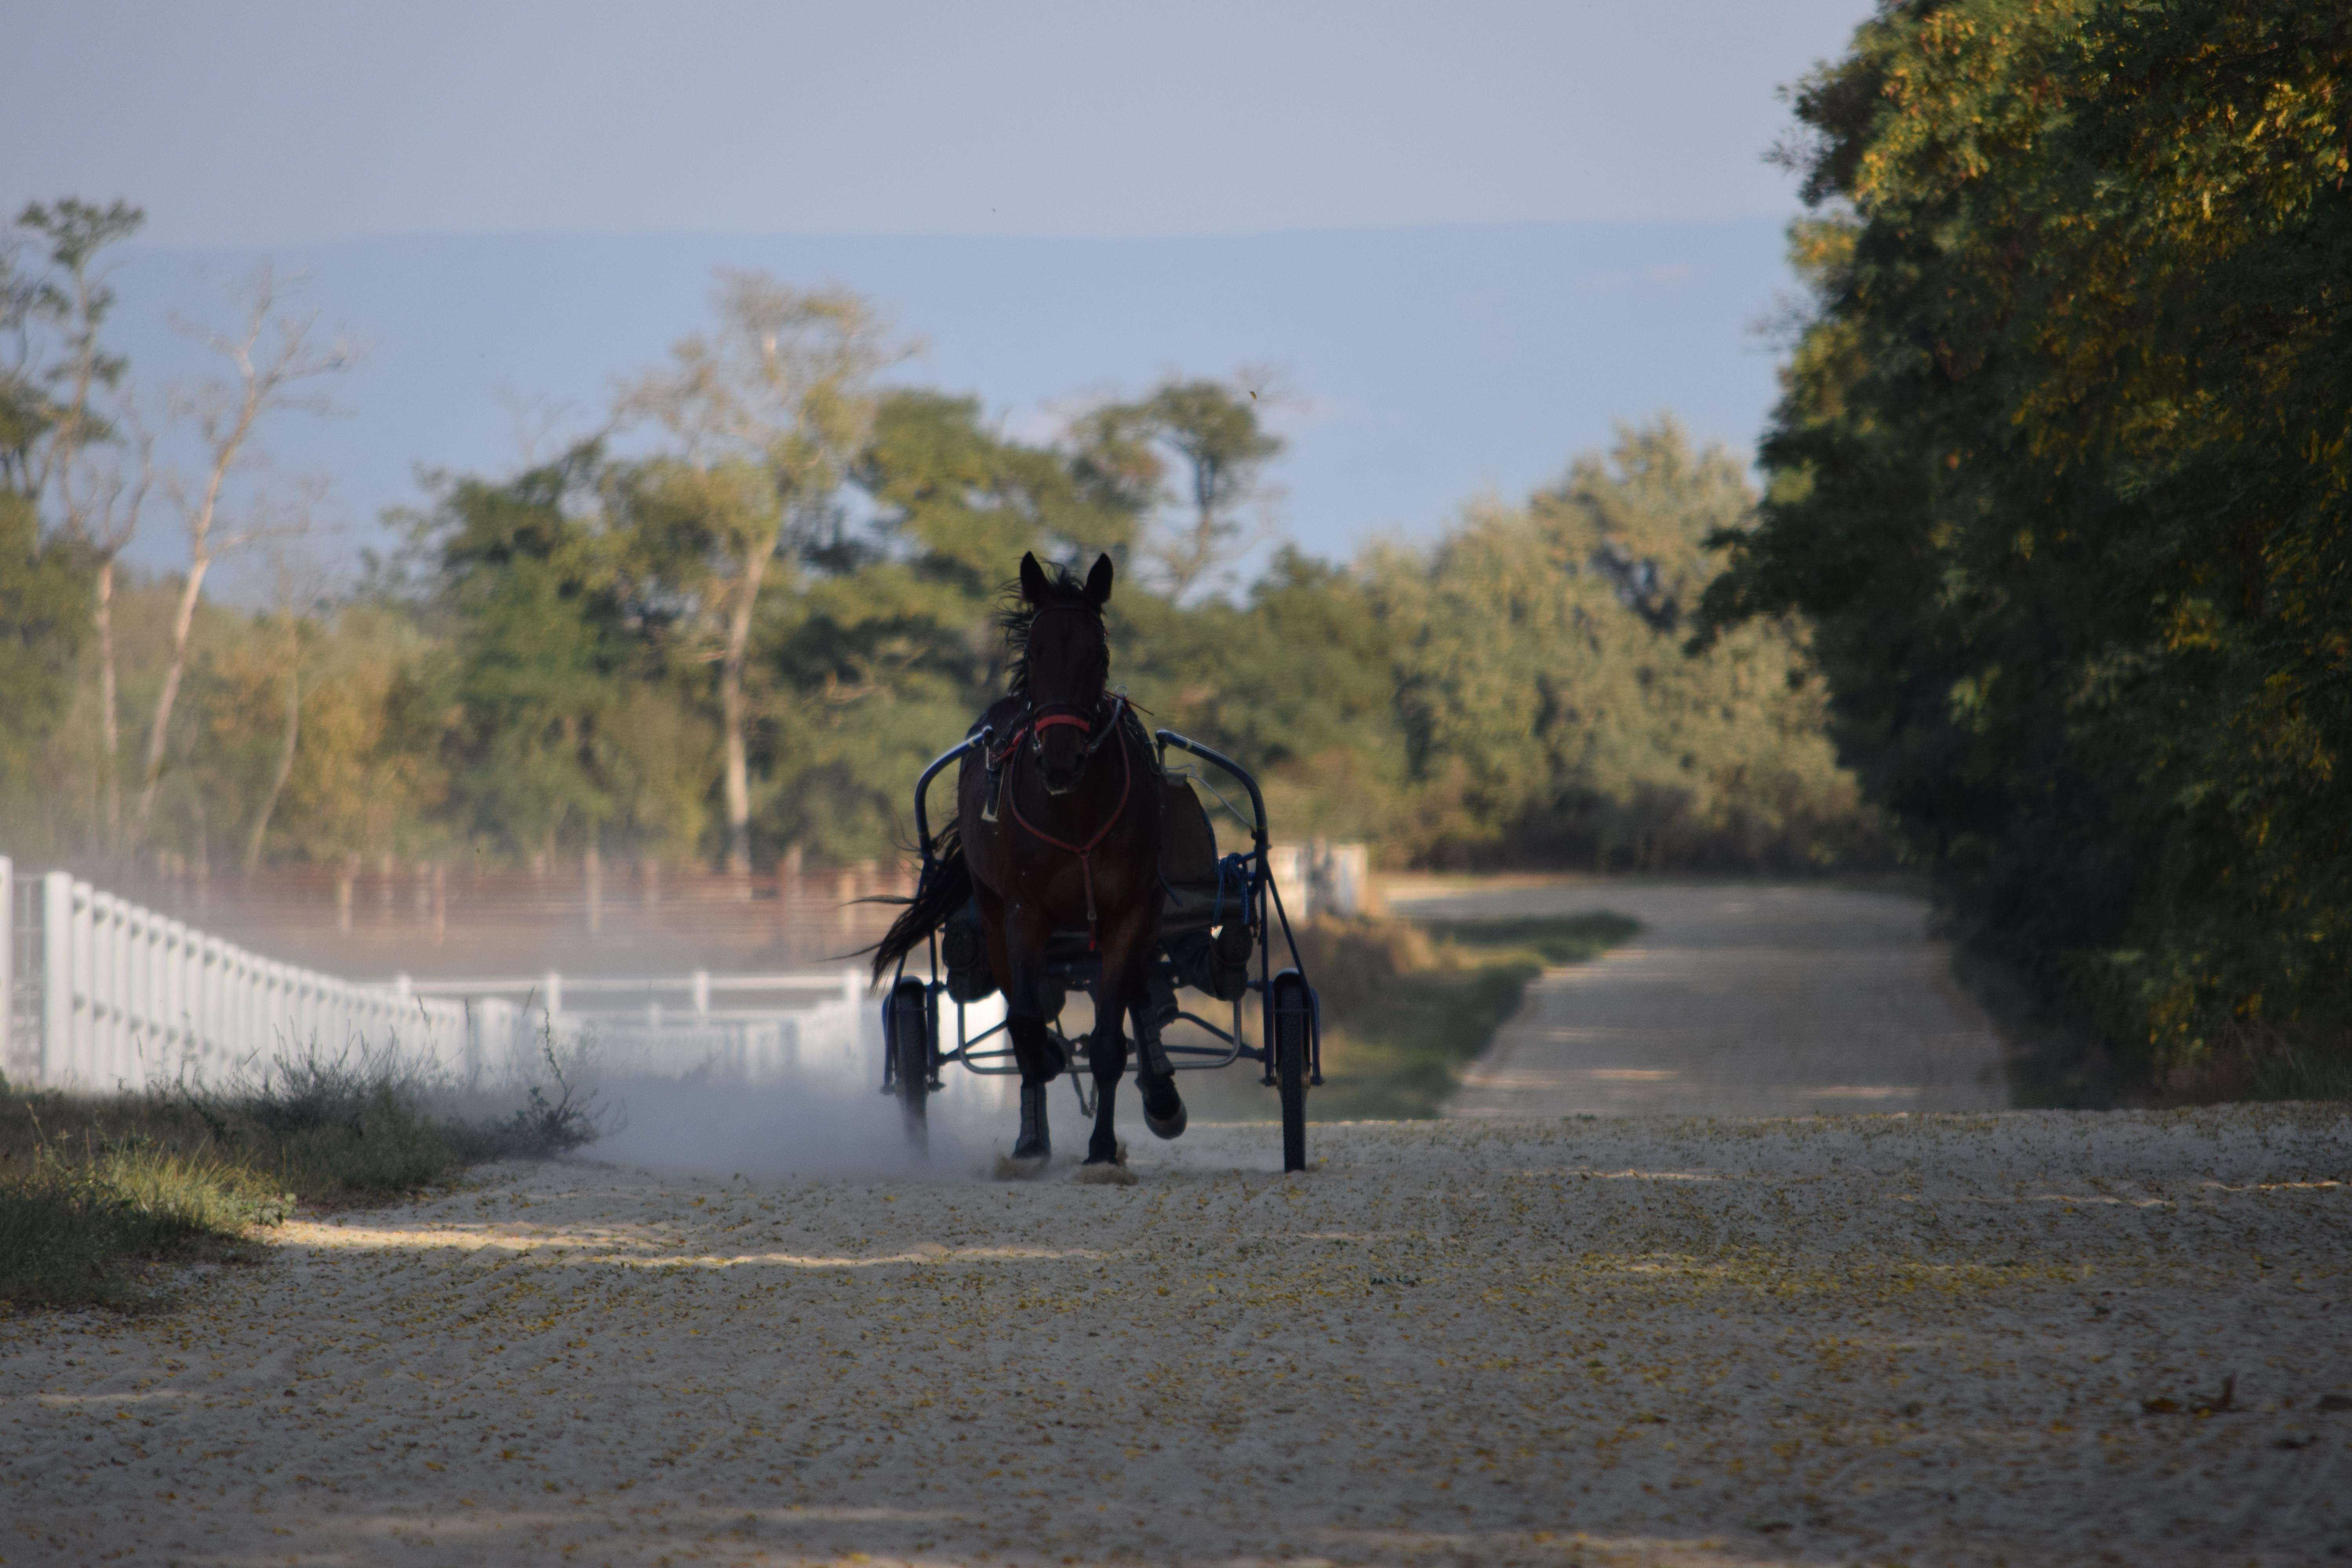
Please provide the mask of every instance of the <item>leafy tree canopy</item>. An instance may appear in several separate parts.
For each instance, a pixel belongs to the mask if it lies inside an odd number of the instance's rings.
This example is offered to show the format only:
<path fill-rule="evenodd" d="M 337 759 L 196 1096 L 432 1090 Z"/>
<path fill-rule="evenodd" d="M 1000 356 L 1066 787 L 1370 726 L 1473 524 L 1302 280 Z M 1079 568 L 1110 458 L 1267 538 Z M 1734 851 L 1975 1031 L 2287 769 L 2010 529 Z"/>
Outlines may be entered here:
<path fill-rule="evenodd" d="M 2340 1015 L 2352 997 L 2352 799 L 2340 750 L 2352 731 L 2352 211 L 2346 191 L 2352 14 L 2273 0 L 1967 0 L 1886 8 L 1796 95 L 1805 139 L 1788 149 L 1823 215 L 1792 232 L 1819 312 L 1796 346 L 1764 457 L 1772 482 L 1755 527 L 1725 533 L 1736 564 L 1705 596 L 1708 629 L 1796 612 L 1813 623 L 1843 754 L 1935 863 L 1945 890 L 1979 935 L 2077 1021 L 2185 1062 L 2231 1027 Z"/>

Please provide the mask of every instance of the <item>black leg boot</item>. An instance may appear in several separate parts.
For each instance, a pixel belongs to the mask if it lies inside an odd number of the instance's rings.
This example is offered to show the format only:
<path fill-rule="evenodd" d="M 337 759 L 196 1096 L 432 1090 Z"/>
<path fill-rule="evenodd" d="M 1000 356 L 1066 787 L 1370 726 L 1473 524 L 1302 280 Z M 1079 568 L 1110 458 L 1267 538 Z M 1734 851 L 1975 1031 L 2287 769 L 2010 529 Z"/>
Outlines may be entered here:
<path fill-rule="evenodd" d="M 1047 1092 L 1045 1085 L 1024 1083 L 1020 1092 L 1020 1131 L 1012 1156 L 1015 1160 L 1049 1161 L 1052 1151 L 1047 1112 Z"/>
<path fill-rule="evenodd" d="M 1160 1140 L 1174 1140 L 1188 1127 L 1188 1113 L 1176 1086 L 1171 1066 L 1160 1044 L 1157 1027 L 1142 1033 L 1138 1056 L 1138 1080 L 1147 1127 Z"/>

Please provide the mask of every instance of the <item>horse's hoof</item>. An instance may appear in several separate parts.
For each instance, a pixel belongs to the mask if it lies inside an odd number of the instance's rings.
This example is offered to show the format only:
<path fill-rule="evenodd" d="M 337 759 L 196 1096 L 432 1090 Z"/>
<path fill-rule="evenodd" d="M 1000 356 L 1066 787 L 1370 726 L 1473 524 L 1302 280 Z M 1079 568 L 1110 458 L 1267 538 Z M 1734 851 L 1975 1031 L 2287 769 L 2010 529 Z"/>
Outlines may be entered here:
<path fill-rule="evenodd" d="M 1043 1175 L 1049 1167 L 1049 1160 L 1040 1157 L 1026 1158 L 1000 1154 L 995 1157 L 992 1173 L 994 1179 L 1002 1181 L 1034 1180 Z"/>
<path fill-rule="evenodd" d="M 1162 1092 L 1156 1094 L 1149 1088 L 1144 1094 L 1144 1116 L 1148 1127 L 1154 1135 L 1163 1140 L 1172 1140 L 1181 1135 L 1188 1126 L 1188 1114 L 1183 1101 L 1171 1083 L 1165 1085 Z"/>

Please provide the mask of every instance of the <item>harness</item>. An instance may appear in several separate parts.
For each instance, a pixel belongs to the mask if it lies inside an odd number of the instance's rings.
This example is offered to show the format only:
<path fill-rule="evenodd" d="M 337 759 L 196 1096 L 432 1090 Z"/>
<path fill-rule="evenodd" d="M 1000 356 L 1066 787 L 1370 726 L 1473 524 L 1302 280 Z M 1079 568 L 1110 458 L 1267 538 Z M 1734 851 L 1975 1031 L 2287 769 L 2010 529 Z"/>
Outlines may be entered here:
<path fill-rule="evenodd" d="M 1050 704 L 1024 711 L 1022 721 L 1009 735 L 1002 747 L 986 751 L 986 764 L 992 774 L 1002 770 L 1026 739 L 1037 758 L 1042 762 L 1044 731 L 1055 727 L 1075 727 L 1089 737 L 1084 755 L 1088 762 L 1116 732 L 1119 720 L 1129 704 L 1123 692 L 1111 697 L 1112 717 L 1098 733 L 1093 722 L 1075 705 L 1064 703 Z"/>
<path fill-rule="evenodd" d="M 1075 726 L 1088 736 L 1081 770 L 1107 742 L 1118 738 L 1130 703 L 1123 692 L 1111 697 L 1108 719 L 1098 727 L 1072 704 L 1052 704 L 1028 711 L 1000 749 L 985 749 L 989 779 L 987 820 L 994 820 L 993 807 L 999 792 L 1020 760 L 1024 740 L 1042 761 L 1044 731 L 1055 727 Z M 1067 841 L 1040 829 L 1022 813 L 1016 789 L 1010 795 L 1012 814 L 1016 824 L 1043 843 L 1076 856 L 1080 868 L 1085 896 L 1090 952 L 1097 947 L 1097 911 L 1091 869 L 1091 855 L 1120 820 L 1132 792 L 1133 761 L 1124 742 L 1118 747 L 1122 764 L 1121 794 L 1110 815 L 1083 845 Z"/>

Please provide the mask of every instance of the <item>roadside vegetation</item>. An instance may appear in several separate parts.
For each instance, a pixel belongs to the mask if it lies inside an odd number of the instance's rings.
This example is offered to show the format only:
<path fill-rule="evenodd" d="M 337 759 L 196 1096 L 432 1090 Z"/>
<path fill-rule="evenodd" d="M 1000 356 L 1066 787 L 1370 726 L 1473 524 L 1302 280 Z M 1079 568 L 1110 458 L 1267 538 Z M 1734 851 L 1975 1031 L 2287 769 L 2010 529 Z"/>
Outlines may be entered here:
<path fill-rule="evenodd" d="M 2352 1071 L 2352 401 L 2345 393 L 2352 350 L 2352 12 L 2280 0 L 2069 0 L 1880 6 L 1843 55 L 1800 84 L 1787 155 L 1817 214 L 1792 226 L 1793 261 L 1811 287 L 1759 458 L 1769 481 L 1756 521 L 1718 537 L 1731 562 L 1706 587 L 1700 620 L 1710 631 L 1799 616 L 1811 627 L 1840 755 L 1927 860 L 1959 935 L 2046 1041 L 2052 1081 L 2159 1100 L 2341 1094 Z"/>
<path fill-rule="evenodd" d="M 22 859 L 206 868 L 226 863 L 531 864 L 612 856 L 729 867 L 880 859 L 904 842 L 908 784 L 1004 680 L 990 616 L 1018 554 L 1118 561 L 1113 676 L 1149 713 L 1257 769 L 1283 835 L 1366 840 L 1382 866 L 1852 875 L 1924 867 L 1987 998 L 2028 1035 L 2050 1097 L 2095 1101 L 2342 1094 L 2352 1074 L 2352 12 L 2283 0 L 1952 0 L 1881 6 L 1790 95 L 1796 122 L 1778 150 L 1812 210 L 1790 231 L 1804 296 L 1780 316 L 1782 395 L 1748 468 L 1662 415 L 1523 497 L 1469 502 L 1425 544 L 1373 545 L 1348 562 L 1259 552 L 1284 444 L 1258 383 L 1187 375 L 1087 402 L 1050 442 L 1017 440 L 975 397 L 891 382 L 902 343 L 856 295 L 724 273 L 707 327 L 626 385 L 598 440 L 518 471 L 436 475 L 399 549 L 338 595 L 286 590 L 258 612 L 205 599 L 202 584 L 255 499 L 252 430 L 293 417 L 348 361 L 261 289 L 201 406 L 246 408 L 151 448 L 107 337 L 109 260 L 142 221 L 128 204 L 34 203 L 1 239 L 0 571 L 0 843 Z M 182 512 L 185 571 L 151 578 L 117 563 L 149 493 L 228 497 Z"/>
<path fill-rule="evenodd" d="M 317 1049 L 282 1056 L 264 1073 L 243 1083 L 209 1089 L 173 1086 L 103 1096 L 21 1090 L 0 1082 L 0 1310 L 91 1306 L 137 1309 L 168 1300 L 173 1266 L 256 1258 L 258 1239 L 301 1207 L 320 1209 L 386 1201 L 453 1180 L 470 1165 L 499 1159 L 547 1157 L 581 1147 L 599 1134 L 598 1106 L 573 1092 L 551 1055 L 549 1085 L 531 1086 L 520 1109 L 488 1110 L 488 1097 L 450 1092 L 367 1053 L 334 1057 Z"/>
<path fill-rule="evenodd" d="M 718 280 L 709 327 L 629 383 L 612 412 L 615 434 L 515 471 L 436 474 L 419 508 L 388 519 L 403 543 L 333 594 L 291 580 L 259 607 L 206 597 L 199 567 L 231 537 L 181 518 L 189 572 L 154 576 L 118 561 L 150 455 L 125 399 L 131 369 L 106 350 L 110 249 L 137 232 L 136 209 L 64 201 L 29 208 L 0 239 L 0 325 L 20 335 L 26 357 L 0 364 L 0 843 L 23 864 L 536 866 L 590 857 L 763 871 L 787 857 L 839 867 L 898 853 L 913 778 L 1004 685 L 997 600 L 1024 550 L 1060 561 L 1114 555 L 1113 676 L 1156 721 L 1227 751 L 1260 774 L 1283 835 L 1370 841 L 1382 863 L 1801 873 L 1880 868 L 1903 854 L 1827 742 L 1801 624 L 1764 618 L 1692 658 L 1685 622 L 1721 563 L 1704 541 L 1747 520 L 1756 500 L 1741 458 L 1661 416 L 1600 451 L 1559 452 L 1556 479 L 1518 500 L 1470 501 L 1423 546 L 1375 546 L 1347 563 L 1258 551 L 1285 443 L 1256 385 L 1189 375 L 1092 401 L 1052 443 L 1016 440 L 976 398 L 883 382 L 897 340 L 856 296 L 730 273 Z M 215 394 L 289 434 L 346 360 L 294 336 L 289 360 L 225 361 Z M 154 497 L 219 481 L 241 508 L 257 479 L 248 451 L 174 433 L 155 452 L 208 453 L 203 473 L 152 474 Z"/>
<path fill-rule="evenodd" d="M 1496 1029 L 1517 1011 L 1528 984 L 1549 967 L 1591 960 L 1639 930 L 1636 921 L 1611 912 L 1573 916 L 1424 921 L 1391 918 L 1311 921 L 1298 931 L 1301 955 L 1321 999 L 1324 1084 L 1308 1094 L 1308 1114 L 1320 1121 L 1436 1117 L 1465 1069 L 1490 1044 Z M 1187 1079 L 1184 1091 L 1202 1100 L 1202 1114 L 1265 1120 L 1277 1114 L 1269 1091 L 1258 1089 L 1254 1075 L 1239 1068 Z"/>

